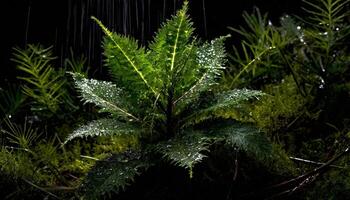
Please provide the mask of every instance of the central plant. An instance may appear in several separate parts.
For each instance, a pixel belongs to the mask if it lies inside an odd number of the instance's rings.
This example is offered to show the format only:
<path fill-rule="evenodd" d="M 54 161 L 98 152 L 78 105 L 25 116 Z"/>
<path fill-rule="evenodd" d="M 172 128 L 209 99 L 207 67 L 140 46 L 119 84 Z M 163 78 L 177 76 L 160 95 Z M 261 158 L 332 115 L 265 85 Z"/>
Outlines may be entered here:
<path fill-rule="evenodd" d="M 193 37 L 193 31 L 192 24 L 187 14 L 188 6 L 186 1 L 183 8 L 174 16 L 163 25 L 147 48 L 141 47 L 134 39 L 111 32 L 97 19 L 93 18 L 102 29 L 105 34 L 104 47 L 105 62 L 113 77 L 113 82 L 86 79 L 83 75 L 72 73 L 74 80 L 83 100 L 87 103 L 92 103 L 101 108 L 100 111 L 108 113 L 108 117 L 96 120 L 82 126 L 69 135 L 66 142 L 78 137 L 97 136 L 120 136 L 133 138 L 138 137 L 139 145 L 97 163 L 88 175 L 82 187 L 86 197 L 96 198 L 100 195 L 123 188 L 138 174 L 161 159 L 168 160 L 174 164 L 188 169 L 192 178 L 193 166 L 206 157 L 205 152 L 209 151 L 209 147 L 217 141 L 256 155 L 260 152 L 268 152 L 271 147 L 266 139 L 252 125 L 240 123 L 232 119 L 245 101 L 256 98 L 263 94 L 259 91 L 245 89 L 225 91 L 220 91 L 214 88 L 221 76 L 225 63 L 224 37 L 217 38 L 209 43 L 201 43 Z"/>

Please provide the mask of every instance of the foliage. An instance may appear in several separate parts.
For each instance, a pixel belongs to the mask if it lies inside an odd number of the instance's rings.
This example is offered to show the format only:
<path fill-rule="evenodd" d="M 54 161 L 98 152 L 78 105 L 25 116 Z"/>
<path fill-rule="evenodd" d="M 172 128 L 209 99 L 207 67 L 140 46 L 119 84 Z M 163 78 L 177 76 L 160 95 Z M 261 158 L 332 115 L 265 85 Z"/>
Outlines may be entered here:
<path fill-rule="evenodd" d="M 14 48 L 14 60 L 19 70 L 19 83 L 0 87 L 0 195 L 6 199 L 75 199 L 99 199 L 120 192 L 136 180 L 136 184 L 118 198 L 133 193 L 146 198 L 140 190 L 163 199 L 173 195 L 197 197 L 197 190 L 200 194 L 200 198 L 209 199 L 208 191 L 213 191 L 214 198 L 262 199 L 282 197 L 298 193 L 290 199 L 348 199 L 350 176 L 348 167 L 349 155 L 342 153 L 349 145 L 350 116 L 349 33 L 349 0 L 304 0 L 304 16 L 284 15 L 279 22 L 272 21 L 256 7 L 251 14 L 244 12 L 243 17 L 246 24 L 237 28 L 229 28 L 243 40 L 235 47 L 227 59 L 224 42 L 228 36 L 220 37 L 209 42 L 201 41 L 195 37 L 193 25 L 187 13 L 188 3 L 169 20 L 165 22 L 148 45 L 140 46 L 138 40 L 109 31 L 100 20 L 93 18 L 104 34 L 103 46 L 106 66 L 111 76 L 101 80 L 89 79 L 91 72 L 83 56 L 74 58 L 73 51 L 61 70 L 55 67 L 51 49 L 36 45 L 29 45 L 23 49 Z M 343 155 L 335 162 L 327 163 L 338 155 Z M 77 93 L 85 106 L 77 103 Z M 73 79 L 64 78 L 68 73 Z"/>
<path fill-rule="evenodd" d="M 120 138 L 105 138 L 113 141 L 112 142 L 100 141 L 95 142 L 93 146 L 95 147 L 96 151 L 90 152 L 91 146 L 88 144 L 83 144 L 77 143 L 73 144 L 67 149 L 60 144 L 60 140 L 57 136 L 52 139 L 45 139 L 37 128 L 33 128 L 26 120 L 23 125 L 18 125 L 6 119 L 0 133 L 1 142 L 0 151 L 0 174 L 2 177 L 6 176 L 10 183 L 15 184 L 16 187 L 10 188 L 3 194 L 10 195 L 14 195 L 18 198 L 23 198 L 31 192 L 36 199 L 35 195 L 42 197 L 49 195 L 54 197 L 65 198 L 66 195 L 71 196 L 75 195 L 68 193 L 72 191 L 74 192 L 77 185 L 81 183 L 83 178 L 89 170 L 91 170 L 97 160 L 102 160 L 114 154 L 124 151 L 131 146 L 136 146 L 137 144 L 131 142 L 129 137 L 128 142 L 122 145 L 119 144 L 127 140 Z M 0 184 L 5 184 L 3 179 Z M 24 191 L 22 187 L 26 188 Z"/>
<path fill-rule="evenodd" d="M 140 152 L 130 151 L 126 151 L 121 154 L 114 155 L 104 160 L 98 161 L 94 167 L 89 173 L 86 180 L 83 184 L 82 190 L 86 194 L 86 198 L 90 199 L 94 199 L 99 197 L 104 194 L 114 190 L 119 191 L 117 190 L 122 189 L 132 182 L 135 176 L 141 172 L 141 171 L 149 166 L 147 160 L 142 160 Z"/>
<path fill-rule="evenodd" d="M 78 57 L 75 57 L 74 53 L 72 49 L 70 49 L 70 58 L 66 58 L 64 64 L 66 72 L 67 71 L 71 70 L 73 72 L 81 74 L 85 77 L 88 77 L 89 69 L 89 67 L 87 67 L 87 58 L 82 55 Z"/>
<path fill-rule="evenodd" d="M 28 96 L 34 99 L 37 104 L 33 109 L 39 110 L 46 109 L 54 113 L 56 112 L 66 92 L 63 89 L 65 82 L 62 72 L 55 71 L 50 62 L 55 59 L 52 55 L 51 48 L 45 48 L 39 45 L 27 45 L 29 46 L 25 49 L 14 48 L 14 56 L 13 61 L 17 63 L 17 68 L 23 72 L 23 75 L 17 77 L 22 80 L 26 83 L 22 88 L 24 93 Z"/>
<path fill-rule="evenodd" d="M 267 132 L 275 132 L 280 130 L 284 128 L 292 126 L 295 121 L 299 119 L 308 114 L 307 108 L 307 104 L 311 100 L 305 98 L 300 94 L 298 89 L 292 77 L 288 76 L 279 84 L 272 84 L 266 85 L 264 91 L 269 94 L 263 97 L 254 107 L 251 111 L 251 117 L 257 124 L 257 126 L 263 128 Z"/>
<path fill-rule="evenodd" d="M 315 166 L 311 167 L 304 163 L 310 163 L 322 165 L 347 147 L 348 143 L 344 142 L 349 125 L 349 67 L 350 56 L 349 58 L 348 38 L 350 31 L 348 6 L 350 1 L 334 0 L 304 0 L 302 9 L 304 13 L 303 17 L 286 15 L 280 18 L 280 22 L 275 25 L 269 20 L 267 14 L 263 15 L 256 8 L 252 14 L 242 14 L 247 25 L 237 28 L 230 28 L 243 38 L 240 47 L 234 47 L 234 53 L 231 57 L 231 67 L 224 79 L 227 88 L 243 85 L 250 85 L 255 88 L 261 88 L 270 95 L 266 95 L 251 108 L 250 118 L 244 120 L 255 122 L 287 150 L 289 155 L 300 156 L 298 168 L 303 172 L 315 170 Z M 325 198 L 330 199 L 341 199 L 347 192 L 347 169 L 340 169 L 336 167 L 329 167 L 330 170 L 306 177 L 298 186 L 282 191 L 280 195 L 295 193 L 303 188 L 307 188 L 311 199 Z M 333 183 L 339 185 L 339 189 L 327 190 Z M 345 174 L 342 181 L 335 176 Z M 306 187 L 311 184 L 317 187 Z"/>
<path fill-rule="evenodd" d="M 197 163 L 201 162 L 206 156 L 203 152 L 209 151 L 208 147 L 209 147 L 211 143 L 209 137 L 205 137 L 204 133 L 197 133 L 193 132 L 182 137 L 178 137 L 161 142 L 156 146 L 156 150 L 162 153 L 164 158 L 168 159 L 174 164 L 189 169 L 191 179 L 193 175 L 192 167 Z"/>
<path fill-rule="evenodd" d="M 270 159 L 272 151 L 271 145 L 264 135 L 250 125 L 231 120 L 229 122 L 221 119 L 230 117 L 225 113 L 240 108 L 243 103 L 260 97 L 264 94 L 259 91 L 244 89 L 239 89 L 215 92 L 214 87 L 220 79 L 225 62 L 224 37 L 217 38 L 210 42 L 201 44 L 192 36 L 193 32 L 192 23 L 187 14 L 188 6 L 186 2 L 181 10 L 163 25 L 148 48 L 139 46 L 136 40 L 109 31 L 100 21 L 93 17 L 106 35 L 104 42 L 106 64 L 110 69 L 114 82 L 90 80 L 79 74 L 73 73 L 74 80 L 84 102 L 94 104 L 99 107 L 101 111 L 109 113 L 106 117 L 82 126 L 69 135 L 66 142 L 78 137 L 107 135 L 126 136 L 138 138 L 140 146 L 132 147 L 123 153 L 118 154 L 97 163 L 84 182 L 82 188 L 85 198 L 95 199 L 104 194 L 108 194 L 113 191 L 117 192 L 133 180 L 135 176 L 148 166 L 156 163 L 158 159 L 158 154 L 175 165 L 189 169 L 192 178 L 193 166 L 205 158 L 211 144 L 220 141 L 244 151 L 251 152 L 259 159 Z M 268 156 L 261 158 L 261 153 Z"/>
<path fill-rule="evenodd" d="M 348 14 L 344 7 L 350 2 L 338 0 L 317 0 L 315 1 L 304 1 L 306 15 L 311 17 L 303 18 L 286 15 L 281 18 L 280 26 L 275 26 L 268 20 L 267 15 L 262 15 L 258 9 L 250 15 L 245 12 L 243 16 L 247 24 L 248 29 L 241 27 L 239 29 L 231 28 L 243 37 L 242 46 L 243 57 L 236 46 L 234 47 L 235 53 L 232 57 L 232 61 L 242 67 L 239 71 L 232 69 L 235 74 L 233 78 L 227 77 L 228 81 L 231 81 L 231 86 L 238 84 L 244 72 L 252 72 L 250 79 L 258 79 L 262 77 L 266 80 L 282 79 L 284 75 L 288 74 L 292 75 L 302 95 L 310 94 L 310 85 L 313 89 L 320 87 L 319 89 L 323 89 L 328 82 L 332 82 L 340 73 L 344 73 L 345 68 L 339 65 L 348 63 L 346 53 L 347 49 L 346 42 L 346 37 L 349 33 L 350 27 L 346 22 L 346 18 Z"/>
<path fill-rule="evenodd" d="M 25 100 L 25 96 L 22 93 L 21 89 L 17 87 L 14 85 L 8 85 L 8 87 L 4 89 L 0 89 L 0 110 L 2 114 L 1 113 L 0 117 L 5 118 L 6 116 L 8 117 L 13 115 L 21 108 L 22 104 Z"/>
<path fill-rule="evenodd" d="M 268 18 L 267 14 L 262 15 L 259 9 L 255 8 L 253 13 L 249 15 L 246 11 L 242 14 L 247 26 L 246 28 L 241 26 L 237 29 L 229 26 L 229 28 L 243 37 L 240 48 L 233 46 L 233 52 L 234 54 L 230 56 L 232 62 L 231 64 L 230 73 L 225 76 L 225 81 L 229 83 L 229 87 L 231 87 L 242 84 L 248 85 L 250 83 L 243 81 L 244 77 L 254 80 L 261 77 L 265 77 L 265 80 L 272 80 L 283 76 L 281 69 L 282 68 L 280 64 L 275 62 L 278 60 L 279 53 L 278 49 L 287 45 L 291 40 L 289 34 L 281 34 L 278 28 L 276 28 Z"/>

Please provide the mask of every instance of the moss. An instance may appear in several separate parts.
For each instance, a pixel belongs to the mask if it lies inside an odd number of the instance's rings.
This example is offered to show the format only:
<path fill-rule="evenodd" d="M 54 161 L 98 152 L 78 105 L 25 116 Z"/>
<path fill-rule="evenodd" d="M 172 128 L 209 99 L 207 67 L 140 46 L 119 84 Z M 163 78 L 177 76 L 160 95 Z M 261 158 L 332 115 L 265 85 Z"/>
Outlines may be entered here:
<path fill-rule="evenodd" d="M 256 105 L 252 110 L 250 114 L 259 127 L 263 129 L 268 132 L 273 132 L 290 126 L 303 115 L 305 115 L 307 111 L 307 104 L 310 99 L 306 98 L 301 95 L 295 82 L 291 76 L 288 76 L 283 79 L 281 83 L 277 84 L 267 85 L 263 91 L 270 95 L 264 96 Z"/>

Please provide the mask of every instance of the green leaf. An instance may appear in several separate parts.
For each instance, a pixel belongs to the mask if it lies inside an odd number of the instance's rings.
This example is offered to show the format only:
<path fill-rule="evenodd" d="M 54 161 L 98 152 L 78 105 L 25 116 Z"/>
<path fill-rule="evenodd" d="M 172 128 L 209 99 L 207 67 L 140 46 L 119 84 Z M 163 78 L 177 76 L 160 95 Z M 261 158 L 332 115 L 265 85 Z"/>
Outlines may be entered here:
<path fill-rule="evenodd" d="M 59 104 L 63 101 L 66 103 L 70 103 L 67 95 L 65 87 L 66 81 L 63 76 L 63 74 L 55 70 L 51 64 L 51 61 L 55 59 L 52 55 L 52 47 L 46 48 L 39 45 L 29 45 L 24 49 L 14 48 L 13 58 L 11 59 L 17 64 L 16 68 L 23 72 L 23 75 L 16 77 L 26 83 L 22 87 L 24 94 L 25 94 L 33 99 L 32 107 L 34 110 L 43 108 L 48 109 L 51 113 L 55 113 L 59 108 Z"/>
<path fill-rule="evenodd" d="M 173 72 L 178 70 L 176 69 L 180 66 L 178 62 L 180 61 L 179 57 L 183 56 L 182 54 L 187 48 L 191 38 L 193 31 L 192 25 L 187 14 L 188 7 L 187 2 L 185 2 L 182 9 L 178 11 L 176 15 L 172 17 L 172 19 L 167 21 L 159 30 L 152 44 L 150 44 L 150 48 L 153 52 L 152 57 L 156 64 L 155 67 L 160 69 L 165 77 L 169 77 L 173 75 Z"/>
<path fill-rule="evenodd" d="M 65 141 L 65 143 L 75 138 L 91 137 L 98 136 L 122 135 L 129 134 L 137 135 L 141 133 L 141 129 L 140 128 L 133 124 L 119 121 L 116 119 L 101 119 L 90 122 L 89 124 L 81 126 L 80 128 L 76 129 L 73 133 L 69 135 Z"/>
<path fill-rule="evenodd" d="M 206 120 L 210 119 L 224 117 L 222 118 L 227 118 L 226 114 L 234 109 L 237 109 L 241 107 L 243 102 L 253 99 L 259 99 L 264 93 L 260 91 L 255 90 L 241 89 L 236 89 L 227 91 L 217 94 L 211 102 L 206 107 L 195 112 L 182 120 L 182 126 L 187 126 L 197 124 Z"/>
<path fill-rule="evenodd" d="M 127 151 L 121 154 L 117 154 L 105 160 L 98 161 L 92 170 L 88 174 L 84 182 L 81 186 L 81 191 L 86 199 L 101 199 L 103 195 L 109 194 L 113 192 L 117 192 L 124 189 L 132 182 L 134 181 L 135 176 L 139 175 L 142 171 L 148 168 L 150 164 L 146 159 L 142 157 L 140 152 Z"/>
<path fill-rule="evenodd" d="M 199 67 L 198 71 L 200 71 L 200 78 L 179 98 L 175 102 L 175 104 L 179 104 L 180 108 L 199 98 L 201 92 L 208 90 L 211 86 L 215 84 L 225 68 L 224 66 L 226 62 L 226 54 L 224 46 L 224 41 L 228 36 L 225 37 L 221 37 L 213 40 L 209 43 L 204 43 L 197 51 L 197 60 Z"/>
<path fill-rule="evenodd" d="M 146 58 L 145 49 L 139 46 L 136 40 L 114 33 L 110 32 L 99 20 L 94 17 L 92 17 L 102 29 L 106 36 L 104 43 L 105 54 L 107 66 L 111 69 L 111 71 L 116 78 L 119 82 L 123 83 L 123 87 L 127 88 L 130 91 L 134 91 L 144 86 L 157 96 L 159 92 L 157 89 L 160 85 L 159 81 L 162 79 L 156 78 L 157 74 Z M 138 77 L 137 79 L 134 77 Z"/>
<path fill-rule="evenodd" d="M 208 134 L 212 137 L 224 139 L 228 145 L 232 147 L 247 153 L 251 156 L 260 161 L 264 161 L 269 160 L 273 157 L 273 151 L 272 144 L 263 133 L 257 128 L 251 124 L 245 124 L 237 122 L 225 121 L 225 122 L 214 125 L 208 128 L 209 132 Z"/>
<path fill-rule="evenodd" d="M 164 158 L 168 159 L 174 164 L 186 168 L 190 170 L 190 177 L 192 177 L 192 169 L 195 164 L 200 162 L 207 156 L 202 153 L 210 150 L 207 148 L 211 145 L 209 139 L 199 132 L 193 131 L 189 131 L 184 133 L 185 135 L 174 138 L 157 144 L 156 150 L 162 153 Z"/>
<path fill-rule="evenodd" d="M 126 118 L 130 118 L 134 120 L 138 120 L 139 119 L 127 111 L 128 105 L 125 100 L 125 93 L 119 88 L 114 84 L 110 82 L 91 79 L 86 79 L 83 75 L 76 73 L 71 73 L 74 79 L 76 87 L 78 88 L 85 103 L 92 103 L 100 107 L 102 112 L 108 112 L 122 116 Z"/>

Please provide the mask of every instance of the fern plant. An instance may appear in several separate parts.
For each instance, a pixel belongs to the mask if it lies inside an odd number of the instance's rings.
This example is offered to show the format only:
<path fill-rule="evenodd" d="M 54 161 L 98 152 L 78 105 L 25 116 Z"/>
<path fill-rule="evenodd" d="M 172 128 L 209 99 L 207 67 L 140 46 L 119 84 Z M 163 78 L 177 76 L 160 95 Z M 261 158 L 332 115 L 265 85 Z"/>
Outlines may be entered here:
<path fill-rule="evenodd" d="M 35 104 L 33 107 L 34 110 L 48 110 L 52 113 L 55 113 L 58 109 L 61 102 L 65 94 L 64 86 L 66 82 L 64 78 L 64 73 L 55 70 L 51 64 L 51 62 L 55 59 L 52 55 L 52 51 L 51 48 L 45 48 L 40 45 L 27 45 L 29 46 L 25 49 L 14 48 L 14 57 L 12 60 L 17 64 L 17 68 L 23 72 L 23 75 L 19 76 L 19 79 L 24 81 L 25 83 L 22 87 L 24 94 L 30 97 L 34 100 Z"/>
<path fill-rule="evenodd" d="M 341 74 L 345 74 L 346 68 L 341 66 L 349 62 L 346 52 L 348 50 L 347 43 L 347 37 L 350 32 L 350 27 L 347 21 L 349 14 L 345 7 L 350 4 L 348 0 L 303 0 L 304 5 L 303 8 L 306 17 L 291 16 L 287 15 L 281 17 L 280 26 L 275 26 L 268 19 L 267 13 L 263 16 L 257 8 L 252 14 L 243 13 L 243 17 L 246 22 L 248 28 L 229 28 L 242 36 L 241 48 L 234 47 L 234 55 L 231 56 L 233 63 L 231 71 L 233 75 L 227 77 L 231 87 L 236 85 L 240 85 L 242 80 L 248 77 L 250 81 L 263 78 L 267 81 L 282 79 L 286 75 L 291 75 L 299 88 L 300 93 L 305 96 L 310 94 L 311 90 L 318 87 L 322 90 L 327 84 L 325 83 L 334 81 Z"/>
<path fill-rule="evenodd" d="M 175 165 L 189 169 L 191 177 L 194 166 L 205 158 L 210 146 L 217 141 L 224 142 L 228 145 L 248 152 L 260 159 L 268 158 L 272 150 L 270 143 L 252 124 L 244 124 L 227 117 L 226 112 L 241 109 L 242 103 L 258 98 L 264 94 L 260 91 L 244 89 L 237 89 L 226 91 L 218 91 L 214 89 L 218 82 L 226 62 L 224 46 L 225 36 L 201 44 L 193 35 L 192 23 L 187 14 L 189 4 L 185 2 L 181 10 L 160 28 L 153 41 L 148 47 L 140 47 L 136 40 L 110 31 L 97 19 L 93 17 L 106 35 L 103 43 L 107 66 L 113 78 L 113 82 L 89 79 L 78 73 L 72 73 L 73 78 L 84 102 L 94 104 L 99 107 L 101 112 L 107 113 L 107 117 L 98 119 L 80 127 L 67 137 L 65 143 L 77 138 L 82 138 L 90 136 L 105 136 L 112 135 L 138 138 L 140 144 L 122 153 L 117 154 L 105 160 L 99 161 L 87 177 L 81 188 L 86 198 L 96 199 L 101 195 L 122 189 L 132 181 L 134 177 L 152 165 L 157 164 L 157 155 L 161 154 L 163 159 L 169 161 Z"/>

